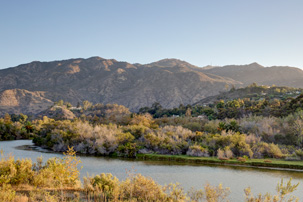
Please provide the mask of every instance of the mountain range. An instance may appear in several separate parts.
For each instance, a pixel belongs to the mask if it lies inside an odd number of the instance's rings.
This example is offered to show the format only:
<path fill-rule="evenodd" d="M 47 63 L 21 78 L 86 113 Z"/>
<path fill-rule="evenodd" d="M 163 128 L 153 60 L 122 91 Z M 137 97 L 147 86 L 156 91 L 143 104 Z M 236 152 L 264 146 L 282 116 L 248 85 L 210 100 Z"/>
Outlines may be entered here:
<path fill-rule="evenodd" d="M 80 102 L 87 100 L 93 103 L 115 103 L 123 105 L 127 107 L 132 111 L 137 111 L 140 107 L 149 106 L 158 101 L 164 108 L 171 108 L 176 106 L 196 103 L 207 97 L 216 95 L 233 87 L 243 87 L 255 82 L 260 85 L 271 85 L 297 87 L 303 87 L 303 72 L 301 69 L 292 67 L 264 67 L 256 63 L 245 65 L 232 65 L 220 67 L 215 67 L 209 66 L 202 68 L 177 59 L 166 59 L 148 64 L 133 64 L 112 59 L 106 59 L 99 57 L 93 57 L 86 59 L 79 58 L 59 61 L 45 62 L 36 61 L 10 68 L 0 70 L 0 114 L 7 113 L 17 113 L 36 114 L 50 107 L 55 101 L 62 100 L 67 101 L 75 105 Z"/>
<path fill-rule="evenodd" d="M 211 67 L 203 68 L 203 72 L 217 75 L 230 78 L 240 82 L 243 84 L 243 87 L 251 84 L 256 83 L 260 85 L 267 85 L 286 86 L 290 87 L 303 88 L 303 71 L 298 68 L 286 66 L 280 66 L 264 67 L 257 63 L 253 63 L 248 65 L 231 65 L 220 67 Z"/>

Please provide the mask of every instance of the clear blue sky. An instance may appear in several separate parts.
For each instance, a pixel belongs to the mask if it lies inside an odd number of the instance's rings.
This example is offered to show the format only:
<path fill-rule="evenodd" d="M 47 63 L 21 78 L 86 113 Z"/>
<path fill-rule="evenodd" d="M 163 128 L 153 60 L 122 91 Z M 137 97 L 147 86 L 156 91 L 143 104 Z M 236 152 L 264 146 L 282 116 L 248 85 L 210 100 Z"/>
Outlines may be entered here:
<path fill-rule="evenodd" d="M 81 57 L 85 58 L 93 56 L 97 56 L 131 62 L 147 63 L 165 58 L 178 58 L 199 66 L 211 65 L 245 64 L 257 62 L 265 66 L 280 65 L 287 65 L 303 68 L 303 0 L 211 0 L 207 1 L 201 0 L 96 0 L 52 0 L 48 1 L 38 0 L 0 0 L 0 68 L 10 67 L 36 60 L 43 61 L 48 61 Z"/>

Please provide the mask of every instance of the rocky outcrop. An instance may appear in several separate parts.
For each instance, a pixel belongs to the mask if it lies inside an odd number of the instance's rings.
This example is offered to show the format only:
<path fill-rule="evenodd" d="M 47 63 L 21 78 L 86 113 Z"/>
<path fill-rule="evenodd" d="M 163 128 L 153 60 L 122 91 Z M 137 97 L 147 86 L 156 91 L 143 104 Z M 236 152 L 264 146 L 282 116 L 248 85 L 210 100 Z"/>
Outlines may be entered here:
<path fill-rule="evenodd" d="M 5 90 L 1 92 L 0 93 L 0 115 L 2 115 L 7 112 L 9 113 L 13 113 L 17 114 L 21 113 L 30 114 L 36 114 L 50 107 L 53 103 L 52 101 L 46 98 L 45 97 L 45 92 L 39 91 L 31 92 L 26 90 L 20 89 L 11 89 L 9 90 Z"/>

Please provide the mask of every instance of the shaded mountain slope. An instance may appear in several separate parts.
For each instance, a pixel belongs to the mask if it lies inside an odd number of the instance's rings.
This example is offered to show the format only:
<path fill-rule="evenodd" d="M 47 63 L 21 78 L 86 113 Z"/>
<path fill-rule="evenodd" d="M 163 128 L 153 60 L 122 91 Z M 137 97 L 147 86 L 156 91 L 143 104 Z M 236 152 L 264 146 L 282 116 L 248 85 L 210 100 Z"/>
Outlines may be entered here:
<path fill-rule="evenodd" d="M 84 100 L 88 100 L 94 103 L 115 103 L 124 105 L 134 111 L 144 106 L 150 106 L 155 102 L 160 102 L 162 106 L 170 108 L 183 104 L 191 104 L 208 96 L 217 94 L 225 89 L 225 85 L 236 85 L 240 83 L 233 80 L 210 74 L 201 72 L 199 68 L 184 62 L 181 64 L 176 60 L 169 60 L 158 65 L 157 62 L 146 65 L 134 64 L 130 64 L 126 62 L 119 62 L 115 60 L 109 60 L 98 57 L 94 57 L 86 59 L 73 59 L 60 61 L 46 62 L 34 62 L 17 66 L 17 67 L 0 70 L 0 93 L 10 89 L 22 89 L 33 92 L 40 91 L 44 91 L 44 98 L 53 101 L 57 101 L 61 99 L 68 101 L 75 105 Z"/>
<path fill-rule="evenodd" d="M 256 83 L 260 85 L 269 85 L 286 86 L 299 88 L 303 88 L 303 72 L 301 69 L 293 67 L 283 66 L 264 67 L 256 63 L 254 63 L 247 65 L 232 65 L 220 67 L 216 67 L 210 68 L 211 67 L 202 68 L 204 73 L 209 73 L 224 77 L 228 77 L 237 81 L 241 82 L 245 86 L 249 85 L 253 83 Z"/>

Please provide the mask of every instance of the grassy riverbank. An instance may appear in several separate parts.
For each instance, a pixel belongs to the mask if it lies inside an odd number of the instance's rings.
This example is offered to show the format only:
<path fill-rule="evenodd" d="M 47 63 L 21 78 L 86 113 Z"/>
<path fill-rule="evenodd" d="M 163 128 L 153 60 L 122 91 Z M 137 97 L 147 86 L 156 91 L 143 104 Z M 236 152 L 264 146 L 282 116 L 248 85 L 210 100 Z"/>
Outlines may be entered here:
<path fill-rule="evenodd" d="M 244 162 L 237 160 L 238 159 L 221 160 L 215 157 L 193 157 L 185 155 L 170 155 L 148 154 L 138 154 L 136 159 L 147 160 L 156 160 L 171 161 L 184 162 L 202 164 L 211 164 L 226 165 L 230 165 L 260 167 L 268 167 L 273 168 L 290 169 L 303 170 L 303 161 L 290 161 L 274 159 L 249 159 Z"/>

